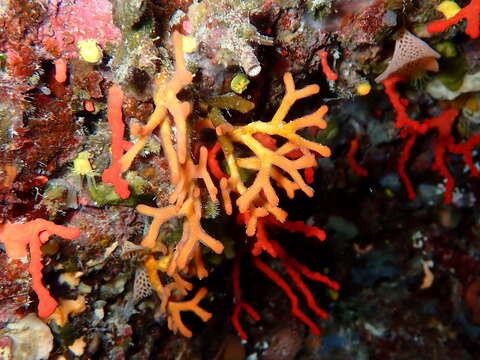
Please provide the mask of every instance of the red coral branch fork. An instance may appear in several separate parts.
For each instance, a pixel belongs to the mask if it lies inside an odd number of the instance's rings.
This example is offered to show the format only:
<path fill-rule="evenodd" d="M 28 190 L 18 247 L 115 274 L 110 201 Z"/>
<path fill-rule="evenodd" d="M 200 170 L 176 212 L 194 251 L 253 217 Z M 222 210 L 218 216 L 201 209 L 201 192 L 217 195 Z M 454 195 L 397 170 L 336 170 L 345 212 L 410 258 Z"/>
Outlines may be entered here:
<path fill-rule="evenodd" d="M 427 26 L 428 32 L 433 33 L 443 32 L 452 26 L 459 23 L 460 21 L 465 19 L 467 22 L 465 33 L 473 39 L 477 39 L 480 35 L 480 0 L 472 0 L 469 5 L 463 8 L 454 16 L 448 19 L 438 20 L 431 23 Z"/>
<path fill-rule="evenodd" d="M 27 256 L 27 245 L 30 251 L 30 258 L 29 269 L 32 279 L 32 287 L 39 299 L 38 312 L 40 317 L 45 318 L 51 315 L 55 310 L 57 306 L 57 302 L 51 295 L 49 291 L 42 282 L 43 277 L 42 272 L 43 268 L 41 246 L 48 241 L 50 236 L 55 235 L 71 240 L 80 236 L 80 230 L 77 228 L 70 228 L 54 224 L 55 223 L 42 219 L 36 219 L 26 223 L 6 224 L 0 225 L 0 240 L 4 245 L 8 256 L 13 259 L 19 259 Z"/>

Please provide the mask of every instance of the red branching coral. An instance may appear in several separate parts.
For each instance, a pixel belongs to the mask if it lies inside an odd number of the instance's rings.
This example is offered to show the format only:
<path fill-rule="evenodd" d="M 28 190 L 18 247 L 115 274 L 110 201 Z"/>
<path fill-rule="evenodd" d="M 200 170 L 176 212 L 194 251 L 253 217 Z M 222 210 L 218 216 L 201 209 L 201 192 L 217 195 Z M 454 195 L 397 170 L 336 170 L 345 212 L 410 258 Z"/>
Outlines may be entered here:
<path fill-rule="evenodd" d="M 314 321 L 306 314 L 301 310 L 298 297 L 292 288 L 281 275 L 260 259 L 260 255 L 263 250 L 267 252 L 273 257 L 279 259 L 287 273 L 297 288 L 305 297 L 308 307 L 320 318 L 327 319 L 329 315 L 322 309 L 317 304 L 311 291 L 302 278 L 302 276 L 314 281 L 322 283 L 335 290 L 340 290 L 340 285 L 336 282 L 331 280 L 326 276 L 316 272 L 313 272 L 294 258 L 281 246 L 279 242 L 269 237 L 267 231 L 266 227 L 280 227 L 291 232 L 301 232 L 307 236 L 314 237 L 321 241 L 325 241 L 325 232 L 317 227 L 307 225 L 300 221 L 289 221 L 287 220 L 283 223 L 279 222 L 273 215 L 257 219 L 257 229 L 255 235 L 256 241 L 251 250 L 253 262 L 256 268 L 262 272 L 282 289 L 290 300 L 292 314 L 306 324 L 311 330 L 313 334 L 320 335 L 320 330 Z M 239 335 L 244 339 L 248 338 L 240 323 L 239 318 L 241 310 L 245 310 L 254 320 L 258 320 L 260 317 L 256 311 L 249 305 L 242 300 L 240 288 L 239 260 L 234 264 L 233 278 L 233 282 L 235 301 L 235 306 L 232 318 L 232 322 Z M 248 214 L 243 214 L 239 216 L 240 222 L 248 223 Z"/>
<path fill-rule="evenodd" d="M 472 0 L 469 5 L 463 8 L 454 16 L 448 19 L 438 20 L 431 23 L 427 27 L 428 32 L 433 33 L 443 32 L 443 31 L 465 19 L 467 22 L 465 33 L 473 39 L 477 39 L 480 35 L 480 0 Z"/>
<path fill-rule="evenodd" d="M 338 79 L 338 74 L 337 74 L 329 67 L 327 56 L 328 58 L 328 52 L 324 50 L 322 50 L 317 52 L 317 53 L 321 58 L 322 71 L 323 71 L 325 75 L 328 80 L 334 81 Z"/>
<path fill-rule="evenodd" d="M 213 147 L 210 150 L 208 154 L 208 164 L 210 171 L 215 178 L 220 179 L 224 178 L 228 178 L 228 175 L 224 173 L 217 158 L 218 154 L 222 151 L 221 143 L 217 141 Z"/>
<path fill-rule="evenodd" d="M 422 122 L 413 119 L 409 116 L 407 111 L 408 101 L 400 97 L 396 90 L 396 84 L 403 79 L 395 76 L 384 81 L 385 91 L 389 98 L 397 114 L 396 127 L 401 129 L 400 137 L 406 139 L 406 143 L 398 163 L 398 171 L 407 189 L 408 195 L 410 199 L 414 199 L 416 196 L 412 183 L 407 174 L 405 168 L 409 158 L 412 149 L 419 135 L 426 135 L 430 130 L 436 130 L 438 136 L 434 151 L 435 157 L 433 169 L 439 172 L 446 180 L 445 204 L 452 203 L 452 196 L 455 185 L 455 181 L 445 161 L 445 156 L 447 152 L 462 155 L 465 162 L 469 167 L 472 176 L 478 176 L 479 172 L 473 160 L 473 149 L 480 144 L 480 135 L 476 135 L 461 143 L 455 143 L 455 139 L 452 134 L 452 128 L 459 111 L 455 109 L 448 109 L 444 111 L 438 117 L 426 119 Z"/>
<path fill-rule="evenodd" d="M 471 311 L 471 315 L 474 323 L 480 324 L 480 303 L 479 299 L 480 289 L 480 280 L 477 279 L 470 284 L 466 289 L 464 297 L 467 308 Z"/>
<path fill-rule="evenodd" d="M 242 310 L 245 310 L 247 313 L 253 320 L 258 321 L 262 318 L 260 316 L 252 306 L 242 300 L 242 295 L 240 281 L 240 276 L 241 256 L 237 256 L 233 267 L 233 271 L 232 275 L 235 304 L 234 310 L 232 316 L 232 323 L 234 327 L 237 331 L 241 338 L 245 340 L 247 339 L 247 335 L 240 323 L 239 317 Z"/>
<path fill-rule="evenodd" d="M 347 159 L 353 171 L 360 176 L 368 176 L 368 171 L 360 166 L 356 160 L 355 157 L 358 151 L 359 147 L 359 142 L 358 138 L 355 138 L 351 140 L 350 144 L 350 148 L 347 155 Z"/>
<path fill-rule="evenodd" d="M 42 284 L 42 268 L 43 270 L 41 245 L 47 242 L 50 236 L 57 235 L 67 239 L 72 239 L 77 238 L 80 234 L 79 228 L 69 228 L 54 224 L 55 223 L 42 219 L 36 219 L 26 223 L 20 224 L 21 223 L 13 224 L 9 223 L 0 225 L 0 241 L 4 244 L 7 254 L 10 258 L 17 259 L 22 258 L 27 256 L 27 245 L 30 251 L 30 260 L 29 271 L 32 277 L 32 287 L 39 299 L 38 312 L 40 317 L 45 318 L 51 315 L 55 310 L 57 306 L 56 300 L 51 296 L 49 290 Z"/>

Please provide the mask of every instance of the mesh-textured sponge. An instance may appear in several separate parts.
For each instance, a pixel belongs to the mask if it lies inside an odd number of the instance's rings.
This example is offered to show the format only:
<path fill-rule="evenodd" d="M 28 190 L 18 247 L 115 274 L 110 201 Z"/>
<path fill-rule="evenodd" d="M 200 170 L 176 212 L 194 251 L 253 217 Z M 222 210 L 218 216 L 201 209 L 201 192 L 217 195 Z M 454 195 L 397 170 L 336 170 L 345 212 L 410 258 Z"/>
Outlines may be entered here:
<path fill-rule="evenodd" d="M 385 71 L 374 80 L 378 83 L 382 82 L 393 75 L 409 75 L 416 71 L 423 70 L 438 71 L 438 64 L 437 59 L 441 56 L 426 43 L 408 31 L 405 30 L 404 34 L 396 41 L 393 56 Z"/>
<path fill-rule="evenodd" d="M 134 303 L 136 303 L 142 299 L 151 295 L 153 291 L 153 288 L 150 282 L 148 275 L 144 267 L 139 266 L 135 273 L 134 285 L 133 290 L 133 295 Z"/>

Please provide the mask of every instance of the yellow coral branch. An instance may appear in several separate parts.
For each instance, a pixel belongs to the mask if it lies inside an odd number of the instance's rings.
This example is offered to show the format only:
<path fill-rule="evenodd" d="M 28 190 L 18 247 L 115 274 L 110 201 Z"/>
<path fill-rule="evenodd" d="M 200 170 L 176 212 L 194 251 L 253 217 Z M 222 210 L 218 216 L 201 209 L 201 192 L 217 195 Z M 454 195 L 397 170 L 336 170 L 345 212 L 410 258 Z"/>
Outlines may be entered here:
<path fill-rule="evenodd" d="M 327 125 L 323 118 L 329 108 L 322 106 L 312 114 L 286 122 L 285 119 L 290 109 L 297 100 L 316 94 L 319 90 L 318 85 L 310 85 L 301 89 L 296 90 L 291 73 L 285 73 L 284 78 L 286 93 L 279 107 L 273 117 L 269 122 L 256 121 L 243 126 L 230 126 L 218 110 L 211 112 L 212 122 L 215 126 L 221 147 L 224 154 L 230 175 L 229 179 L 221 179 L 220 188 L 225 209 L 228 215 L 233 212 L 230 191 L 236 191 L 240 195 L 236 202 L 240 213 L 249 213 L 250 217 L 247 226 L 247 235 L 254 235 L 257 218 L 272 214 L 280 221 L 285 221 L 286 213 L 278 207 L 279 199 L 271 182 L 271 178 L 292 198 L 296 190 L 300 189 L 309 196 L 313 196 L 313 189 L 307 185 L 299 171 L 316 165 L 314 152 L 328 158 L 331 153 L 328 147 L 306 139 L 296 132 L 307 127 L 316 127 L 320 129 L 325 129 Z M 273 150 L 268 148 L 254 136 L 259 133 L 285 138 L 286 142 L 277 149 Z M 255 178 L 250 186 L 245 186 L 240 176 L 239 168 L 257 171 Z M 252 150 L 253 156 L 242 158 L 236 158 L 234 150 L 234 143 L 240 143 Z M 293 160 L 288 157 L 290 152 L 300 152 L 301 156 Z"/>
<path fill-rule="evenodd" d="M 318 93 L 320 89 L 318 85 L 310 85 L 296 91 L 293 78 L 291 73 L 285 73 L 283 80 L 284 80 L 286 91 L 283 99 L 281 104 L 277 110 L 271 121 L 272 124 L 278 124 L 282 123 L 286 115 L 290 109 L 293 104 L 298 100 Z"/>
<path fill-rule="evenodd" d="M 178 184 L 180 177 L 180 171 L 179 164 L 173 144 L 172 140 L 172 133 L 170 125 L 167 121 L 161 125 L 160 132 L 165 156 L 168 162 L 172 184 Z"/>
<path fill-rule="evenodd" d="M 162 302 L 166 302 L 169 295 L 165 290 L 165 288 L 160 279 L 158 273 L 158 269 L 157 262 L 153 255 L 149 255 L 146 259 L 144 263 L 150 282 L 153 288 L 156 292 L 158 296 L 162 301 Z"/>

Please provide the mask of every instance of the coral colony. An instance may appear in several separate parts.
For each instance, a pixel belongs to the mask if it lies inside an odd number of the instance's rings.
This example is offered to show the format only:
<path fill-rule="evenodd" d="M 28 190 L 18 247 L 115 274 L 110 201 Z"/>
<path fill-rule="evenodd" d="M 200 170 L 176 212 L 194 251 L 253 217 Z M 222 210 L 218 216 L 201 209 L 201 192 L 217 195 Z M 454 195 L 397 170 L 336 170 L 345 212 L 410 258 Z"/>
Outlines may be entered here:
<path fill-rule="evenodd" d="M 474 359 L 480 357 L 479 338 L 480 235 L 477 209 L 480 135 L 480 1 L 343 1 L 185 0 L 179 1 L 93 0 L 5 0 L 0 5 L 0 235 L 0 359 L 201 359 L 249 359 L 412 358 L 431 354 L 431 346 L 440 358 Z M 410 315 L 390 322 L 393 307 Z M 421 339 L 410 351 L 410 333 Z M 42 345 L 31 346 L 27 339 L 44 338 Z M 417 311 L 414 304 L 430 304 Z"/>

